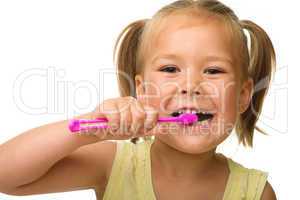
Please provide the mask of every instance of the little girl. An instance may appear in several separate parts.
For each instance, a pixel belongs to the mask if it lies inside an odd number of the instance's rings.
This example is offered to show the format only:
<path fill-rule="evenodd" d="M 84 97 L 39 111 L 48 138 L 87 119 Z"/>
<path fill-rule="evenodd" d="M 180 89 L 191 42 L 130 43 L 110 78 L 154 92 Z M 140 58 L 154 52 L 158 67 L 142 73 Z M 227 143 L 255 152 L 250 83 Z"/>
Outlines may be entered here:
<path fill-rule="evenodd" d="M 27 131 L 8 141 L 0 146 L 0 192 L 12 195 L 27 195 L 87 189 L 95 189 L 97 199 L 114 200 L 170 199 L 237 200 L 243 199 L 252 200 L 276 200 L 275 194 L 267 179 L 267 172 L 256 169 L 249 169 L 220 153 L 216 153 L 216 149 L 231 133 L 234 128 L 241 144 L 252 147 L 254 129 L 261 131 L 256 125 L 270 81 L 275 70 L 275 54 L 272 43 L 265 31 L 256 24 L 248 20 L 240 20 L 230 8 L 217 0 L 179 0 L 160 9 L 151 19 L 139 20 L 128 25 L 120 35 L 115 48 L 116 61 L 121 97 L 104 101 L 92 112 L 75 117 L 79 119 L 94 119 L 98 117 L 107 117 L 109 127 L 106 129 L 96 129 L 75 134 L 68 130 L 68 120 L 60 121 L 35 128 Z M 196 113 L 205 120 L 187 126 L 176 123 L 157 123 L 159 117 L 170 117 L 178 116 L 183 113 Z M 253 90 L 258 83 L 264 86 L 258 91 Z M 248 42 L 245 32 L 250 33 Z"/>

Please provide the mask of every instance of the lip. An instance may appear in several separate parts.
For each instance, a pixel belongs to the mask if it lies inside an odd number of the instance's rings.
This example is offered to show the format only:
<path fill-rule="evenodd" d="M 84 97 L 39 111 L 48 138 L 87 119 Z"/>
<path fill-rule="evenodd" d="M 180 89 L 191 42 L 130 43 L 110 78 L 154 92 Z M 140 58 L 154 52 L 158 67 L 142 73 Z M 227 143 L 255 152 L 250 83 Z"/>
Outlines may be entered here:
<path fill-rule="evenodd" d="M 208 130 L 212 128 L 213 124 L 216 119 L 217 115 L 215 114 L 213 117 L 213 118 L 207 120 L 207 124 L 208 124 L 207 126 L 203 126 L 202 124 L 198 122 L 193 124 L 188 125 L 180 124 L 180 128 L 183 129 L 193 130 L 193 132 L 196 131 L 196 132 L 202 130 Z"/>

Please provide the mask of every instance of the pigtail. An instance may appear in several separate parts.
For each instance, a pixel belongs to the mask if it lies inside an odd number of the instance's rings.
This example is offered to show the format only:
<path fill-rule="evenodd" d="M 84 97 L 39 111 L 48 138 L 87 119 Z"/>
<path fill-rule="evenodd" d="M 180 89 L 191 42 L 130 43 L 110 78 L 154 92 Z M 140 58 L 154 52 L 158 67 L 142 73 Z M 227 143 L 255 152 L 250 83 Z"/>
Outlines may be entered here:
<path fill-rule="evenodd" d="M 117 75 L 119 90 L 121 97 L 130 96 L 136 97 L 135 78 L 137 65 L 136 60 L 137 62 L 137 53 L 141 34 L 145 26 L 146 20 L 139 20 L 130 24 L 126 27 L 124 29 L 120 34 L 117 39 L 117 41 L 114 47 L 113 59 L 115 64 L 117 67 Z M 131 142 L 135 143 L 139 138 L 132 138 Z"/>
<path fill-rule="evenodd" d="M 241 20 L 240 23 L 241 27 L 245 29 L 249 32 L 251 45 L 249 58 L 250 57 L 248 69 L 248 74 L 253 80 L 254 85 L 254 89 L 251 100 L 249 106 L 245 112 L 241 114 L 237 124 L 237 131 L 239 138 L 239 143 L 243 143 L 244 146 L 247 145 L 251 147 L 253 146 L 253 139 L 254 129 L 255 129 L 264 134 L 266 134 L 265 132 L 255 125 L 260 115 L 262 108 L 264 99 L 267 92 L 269 88 L 270 82 L 274 75 L 275 71 L 275 64 L 276 60 L 275 53 L 272 42 L 265 31 L 259 26 L 253 22 L 248 20 Z"/>
<path fill-rule="evenodd" d="M 141 34 L 143 30 L 146 20 L 139 20 L 130 24 L 126 27 L 124 29 L 120 34 L 117 39 L 114 49 L 113 59 L 117 68 L 117 74 L 119 89 L 119 91 L 122 97 L 129 96 L 136 97 L 136 89 L 134 84 L 134 80 L 136 73 L 137 63 L 136 65 L 137 56 L 137 52 Z M 120 47 L 117 49 L 118 45 Z"/>

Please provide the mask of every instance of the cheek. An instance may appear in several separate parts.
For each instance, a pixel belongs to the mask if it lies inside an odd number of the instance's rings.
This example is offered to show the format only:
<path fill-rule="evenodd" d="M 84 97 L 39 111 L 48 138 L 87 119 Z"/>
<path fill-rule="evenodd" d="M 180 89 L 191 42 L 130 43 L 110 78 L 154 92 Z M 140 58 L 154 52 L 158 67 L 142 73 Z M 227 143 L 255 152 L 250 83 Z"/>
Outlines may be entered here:
<path fill-rule="evenodd" d="M 238 91 L 237 85 L 233 82 L 229 82 L 223 86 L 225 87 L 221 89 L 220 90 L 220 98 L 218 103 L 219 117 L 224 127 L 225 131 L 226 132 L 231 131 L 235 124 L 237 116 L 238 101 L 237 94 L 237 89 Z"/>
<path fill-rule="evenodd" d="M 164 107 L 162 102 L 165 97 L 166 99 L 166 96 L 171 96 L 167 94 L 168 89 L 165 85 L 167 84 L 163 84 L 161 80 L 153 74 L 154 75 L 148 75 L 146 80 L 144 81 L 145 91 L 144 95 L 140 96 L 140 98 L 139 98 L 143 103 L 144 106 L 150 106 L 157 109 L 160 113 L 160 115 L 164 115 L 163 114 Z"/>
<path fill-rule="evenodd" d="M 145 96 L 143 97 L 145 104 L 145 105 L 149 105 L 153 107 L 157 108 L 162 116 L 170 112 L 170 110 L 168 110 L 168 105 L 174 96 L 174 91 L 175 93 L 179 86 L 179 84 L 176 80 L 172 81 L 169 80 L 167 81 L 163 79 L 158 77 L 159 76 L 153 74 L 152 76 L 148 76 L 148 78 L 146 82 L 145 83 Z"/>

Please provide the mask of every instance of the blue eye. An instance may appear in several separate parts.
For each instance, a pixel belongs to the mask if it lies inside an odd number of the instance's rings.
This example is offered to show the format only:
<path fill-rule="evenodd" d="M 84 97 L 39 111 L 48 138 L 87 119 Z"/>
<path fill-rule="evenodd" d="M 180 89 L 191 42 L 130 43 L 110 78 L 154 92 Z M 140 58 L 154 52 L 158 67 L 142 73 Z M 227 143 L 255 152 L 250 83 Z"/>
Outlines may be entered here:
<path fill-rule="evenodd" d="M 160 69 L 160 71 L 172 73 L 175 73 L 177 69 L 176 67 L 165 67 L 162 69 Z M 171 66 L 173 65 L 168 65 Z"/>
<path fill-rule="evenodd" d="M 204 70 L 204 73 L 212 74 L 223 73 L 225 72 L 217 68 L 208 68 Z"/>

